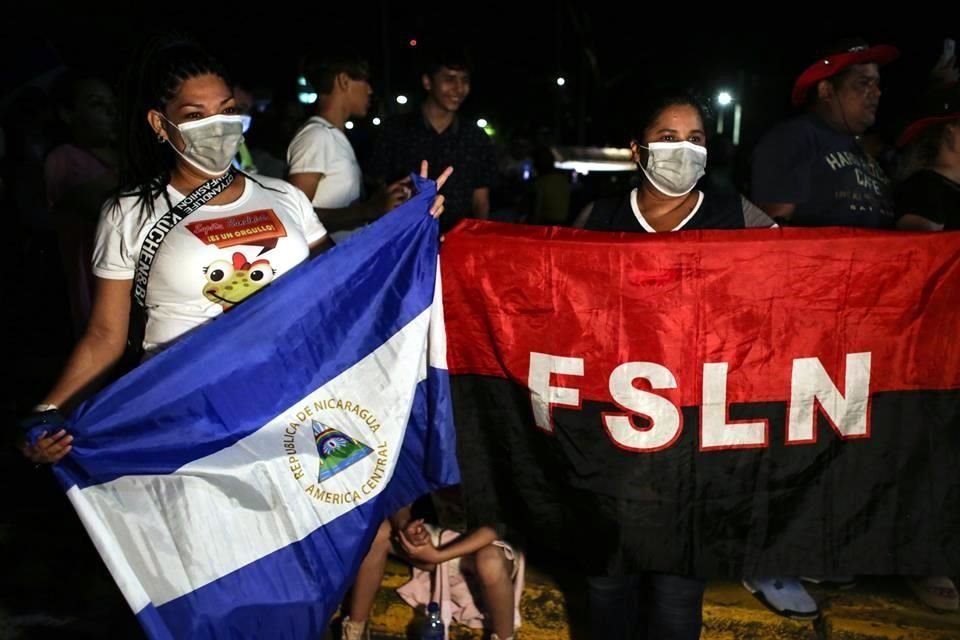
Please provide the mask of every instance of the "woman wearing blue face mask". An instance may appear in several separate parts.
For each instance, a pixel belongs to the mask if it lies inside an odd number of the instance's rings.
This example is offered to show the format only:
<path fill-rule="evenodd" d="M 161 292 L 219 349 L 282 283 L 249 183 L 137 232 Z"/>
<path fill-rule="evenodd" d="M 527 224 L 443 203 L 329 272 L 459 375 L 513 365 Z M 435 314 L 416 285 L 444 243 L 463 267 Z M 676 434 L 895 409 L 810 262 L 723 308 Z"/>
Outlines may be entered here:
<path fill-rule="evenodd" d="M 614 231 L 661 232 L 695 229 L 718 229 L 774 226 L 774 222 L 757 207 L 741 196 L 696 190 L 697 183 L 705 174 L 707 158 L 705 120 L 703 111 L 696 100 L 689 96 L 681 94 L 668 96 L 657 100 L 640 120 L 639 135 L 629 145 L 642 176 L 640 186 L 624 196 L 598 201 L 587 206 L 579 215 L 575 226 L 588 229 Z"/>
<path fill-rule="evenodd" d="M 703 111 L 695 99 L 685 95 L 665 97 L 654 103 L 640 121 L 639 136 L 629 144 L 641 174 L 641 184 L 626 195 L 596 201 L 581 212 L 575 226 L 596 230 L 656 233 L 697 229 L 741 229 L 749 227 L 772 227 L 776 224 L 758 208 L 736 193 L 702 191 L 695 188 L 705 173 L 707 157 L 705 120 Z M 697 577 L 654 572 L 622 575 L 617 574 L 587 578 L 591 615 L 591 637 L 608 639 L 693 640 L 700 637 L 702 622 L 702 604 L 705 582 Z"/>
<path fill-rule="evenodd" d="M 247 176 L 230 168 L 242 139 L 243 122 L 223 67 L 194 43 L 183 40 L 151 43 L 128 72 L 122 115 L 119 190 L 103 207 L 94 249 L 93 270 L 98 284 L 88 329 L 75 348 L 58 382 L 26 422 L 50 427 L 36 443 L 21 443 L 22 453 L 35 462 L 54 463 L 70 452 L 72 437 L 64 430 L 58 407 L 75 404 L 83 394 L 102 381 L 126 353 L 134 352 L 133 363 L 165 348 L 191 330 L 235 306 L 322 248 L 327 234 L 303 193 L 280 179 Z M 443 211 L 443 196 L 438 196 L 430 212 L 437 216 Z M 450 169 L 436 183 L 441 186 Z"/>

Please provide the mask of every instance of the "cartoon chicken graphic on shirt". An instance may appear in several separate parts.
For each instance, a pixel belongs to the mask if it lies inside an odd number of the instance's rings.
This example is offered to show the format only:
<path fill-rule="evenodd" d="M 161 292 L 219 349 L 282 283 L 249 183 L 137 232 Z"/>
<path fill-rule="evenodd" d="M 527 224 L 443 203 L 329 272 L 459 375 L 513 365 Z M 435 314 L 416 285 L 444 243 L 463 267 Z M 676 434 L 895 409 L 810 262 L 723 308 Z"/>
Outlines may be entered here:
<path fill-rule="evenodd" d="M 207 279 L 203 288 L 203 293 L 206 298 L 222 306 L 224 312 L 228 310 L 268 284 L 273 280 L 276 271 L 266 259 L 257 259 L 251 264 L 241 252 L 233 252 L 232 263 L 222 259 L 214 261 L 203 269 Z"/>

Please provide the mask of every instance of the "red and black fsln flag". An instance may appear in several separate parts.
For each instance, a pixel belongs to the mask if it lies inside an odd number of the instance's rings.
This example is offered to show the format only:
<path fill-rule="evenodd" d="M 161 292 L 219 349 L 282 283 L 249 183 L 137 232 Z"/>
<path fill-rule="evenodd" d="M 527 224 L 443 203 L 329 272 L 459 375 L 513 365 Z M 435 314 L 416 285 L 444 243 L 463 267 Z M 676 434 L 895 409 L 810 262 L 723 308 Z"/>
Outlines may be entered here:
<path fill-rule="evenodd" d="M 960 564 L 960 233 L 889 233 L 836 229 L 695 231 L 656 235 L 620 234 L 467 222 L 447 235 L 442 254 L 449 359 L 465 505 L 471 523 L 503 523 L 509 536 L 532 549 L 557 551 L 575 568 L 593 576 L 650 570 L 703 576 L 884 574 L 957 575 Z"/>

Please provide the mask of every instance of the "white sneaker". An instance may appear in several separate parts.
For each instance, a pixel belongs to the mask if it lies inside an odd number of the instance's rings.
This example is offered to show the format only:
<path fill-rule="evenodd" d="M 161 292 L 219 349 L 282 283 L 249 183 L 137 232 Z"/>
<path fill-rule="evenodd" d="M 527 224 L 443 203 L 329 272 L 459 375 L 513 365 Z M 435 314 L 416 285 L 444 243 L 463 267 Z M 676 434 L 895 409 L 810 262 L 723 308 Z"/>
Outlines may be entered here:
<path fill-rule="evenodd" d="M 817 618 L 820 612 L 816 603 L 797 578 L 791 577 L 765 577 L 763 578 L 744 578 L 742 582 L 745 588 L 773 612 L 788 618 L 800 620 L 812 620 Z"/>
<path fill-rule="evenodd" d="M 907 584 L 920 601 L 928 606 L 941 611 L 960 611 L 960 595 L 952 581 L 948 577 L 940 576 L 907 578 Z"/>

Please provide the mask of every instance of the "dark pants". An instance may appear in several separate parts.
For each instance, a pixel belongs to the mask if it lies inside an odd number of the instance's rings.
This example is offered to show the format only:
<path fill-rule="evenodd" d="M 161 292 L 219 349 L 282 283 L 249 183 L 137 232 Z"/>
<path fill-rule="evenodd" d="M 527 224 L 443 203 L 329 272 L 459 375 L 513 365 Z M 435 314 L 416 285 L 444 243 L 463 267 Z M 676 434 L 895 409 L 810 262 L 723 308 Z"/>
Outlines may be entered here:
<path fill-rule="evenodd" d="M 702 621 L 702 604 L 705 582 L 699 579 L 662 573 L 645 573 L 641 575 L 618 577 L 588 577 L 591 618 L 591 637 L 598 640 L 697 640 L 700 636 Z"/>

